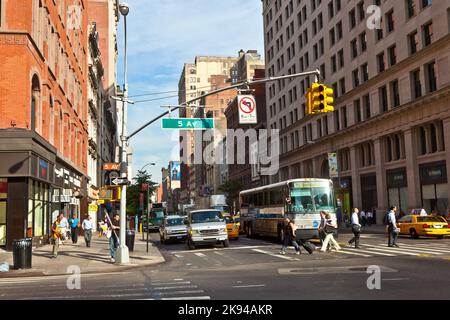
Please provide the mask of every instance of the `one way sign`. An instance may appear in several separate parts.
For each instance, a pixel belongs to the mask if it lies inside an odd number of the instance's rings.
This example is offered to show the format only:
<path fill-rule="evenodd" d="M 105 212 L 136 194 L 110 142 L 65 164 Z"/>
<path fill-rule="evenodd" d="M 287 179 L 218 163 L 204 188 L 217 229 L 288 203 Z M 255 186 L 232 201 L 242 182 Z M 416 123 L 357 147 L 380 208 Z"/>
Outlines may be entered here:
<path fill-rule="evenodd" d="M 127 178 L 116 178 L 111 181 L 113 185 L 127 185 L 129 181 L 128 182 Z"/>

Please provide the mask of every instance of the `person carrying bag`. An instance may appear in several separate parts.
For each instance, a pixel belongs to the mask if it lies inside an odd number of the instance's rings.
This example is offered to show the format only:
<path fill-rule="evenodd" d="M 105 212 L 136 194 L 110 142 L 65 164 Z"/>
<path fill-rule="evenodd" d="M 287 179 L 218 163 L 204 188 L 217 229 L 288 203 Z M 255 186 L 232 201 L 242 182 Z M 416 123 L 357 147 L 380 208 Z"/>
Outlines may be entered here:
<path fill-rule="evenodd" d="M 361 224 L 359 223 L 359 219 L 358 215 L 359 211 L 358 208 L 354 208 L 353 211 L 351 218 L 351 226 L 354 237 L 348 242 L 350 246 L 354 243 L 355 243 L 355 248 L 360 248 L 359 246 L 359 242 L 361 230 Z"/>

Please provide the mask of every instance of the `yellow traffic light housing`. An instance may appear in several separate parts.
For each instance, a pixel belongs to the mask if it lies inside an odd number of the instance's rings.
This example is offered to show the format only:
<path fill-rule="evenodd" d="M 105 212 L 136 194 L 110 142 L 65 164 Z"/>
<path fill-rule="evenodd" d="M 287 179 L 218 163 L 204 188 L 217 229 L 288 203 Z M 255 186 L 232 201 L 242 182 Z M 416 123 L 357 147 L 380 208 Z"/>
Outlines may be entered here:
<path fill-rule="evenodd" d="M 334 110 L 334 96 L 333 98 L 334 90 L 331 88 L 329 88 L 325 86 L 324 95 L 325 97 L 324 101 L 325 107 L 323 112 L 333 112 Z"/>
<path fill-rule="evenodd" d="M 310 89 L 308 89 L 304 96 L 306 97 L 306 108 L 305 112 L 308 116 L 309 115 L 313 114 L 312 101 L 312 93 Z"/>
<path fill-rule="evenodd" d="M 312 113 L 320 113 L 324 111 L 325 109 L 325 89 L 326 87 L 322 84 L 317 83 L 313 83 L 311 87 L 312 97 Z"/>

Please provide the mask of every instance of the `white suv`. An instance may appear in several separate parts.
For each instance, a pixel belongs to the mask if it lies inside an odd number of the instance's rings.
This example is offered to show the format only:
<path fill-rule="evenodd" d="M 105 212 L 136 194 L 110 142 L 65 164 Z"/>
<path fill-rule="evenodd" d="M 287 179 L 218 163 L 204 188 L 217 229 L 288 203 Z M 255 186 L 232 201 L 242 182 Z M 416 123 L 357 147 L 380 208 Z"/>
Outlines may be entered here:
<path fill-rule="evenodd" d="M 194 210 L 189 213 L 187 224 L 188 224 L 188 238 L 187 240 L 188 248 L 192 250 L 199 244 L 221 244 L 225 247 L 229 247 L 229 242 L 226 223 L 222 215 L 221 211 L 212 209 L 208 209 L 204 210 Z"/>

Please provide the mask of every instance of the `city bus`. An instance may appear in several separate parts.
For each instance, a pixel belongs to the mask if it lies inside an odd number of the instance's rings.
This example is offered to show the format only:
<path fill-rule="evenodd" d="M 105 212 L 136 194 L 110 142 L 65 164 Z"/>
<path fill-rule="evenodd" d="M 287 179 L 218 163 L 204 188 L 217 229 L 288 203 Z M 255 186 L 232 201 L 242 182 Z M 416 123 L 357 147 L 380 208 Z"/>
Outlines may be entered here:
<path fill-rule="evenodd" d="M 167 204 L 166 202 L 162 202 L 160 203 L 153 203 L 151 204 L 151 208 L 149 214 L 149 231 L 158 231 L 160 227 L 164 220 L 164 218 L 167 214 Z M 147 224 L 146 217 L 144 214 L 143 219 L 143 229 L 145 233 L 147 230 Z"/>
<path fill-rule="evenodd" d="M 333 184 L 331 180 L 325 179 L 305 178 L 285 181 L 240 192 L 240 227 L 242 232 L 247 234 L 248 237 L 261 236 L 276 237 L 280 242 L 282 238 L 282 224 L 285 216 L 292 218 L 297 226 L 296 236 L 297 240 L 306 240 L 319 238 L 318 229 L 320 222 L 320 211 L 324 211 L 330 213 L 333 221 L 337 226 L 336 215 L 336 209 L 333 191 Z"/>

